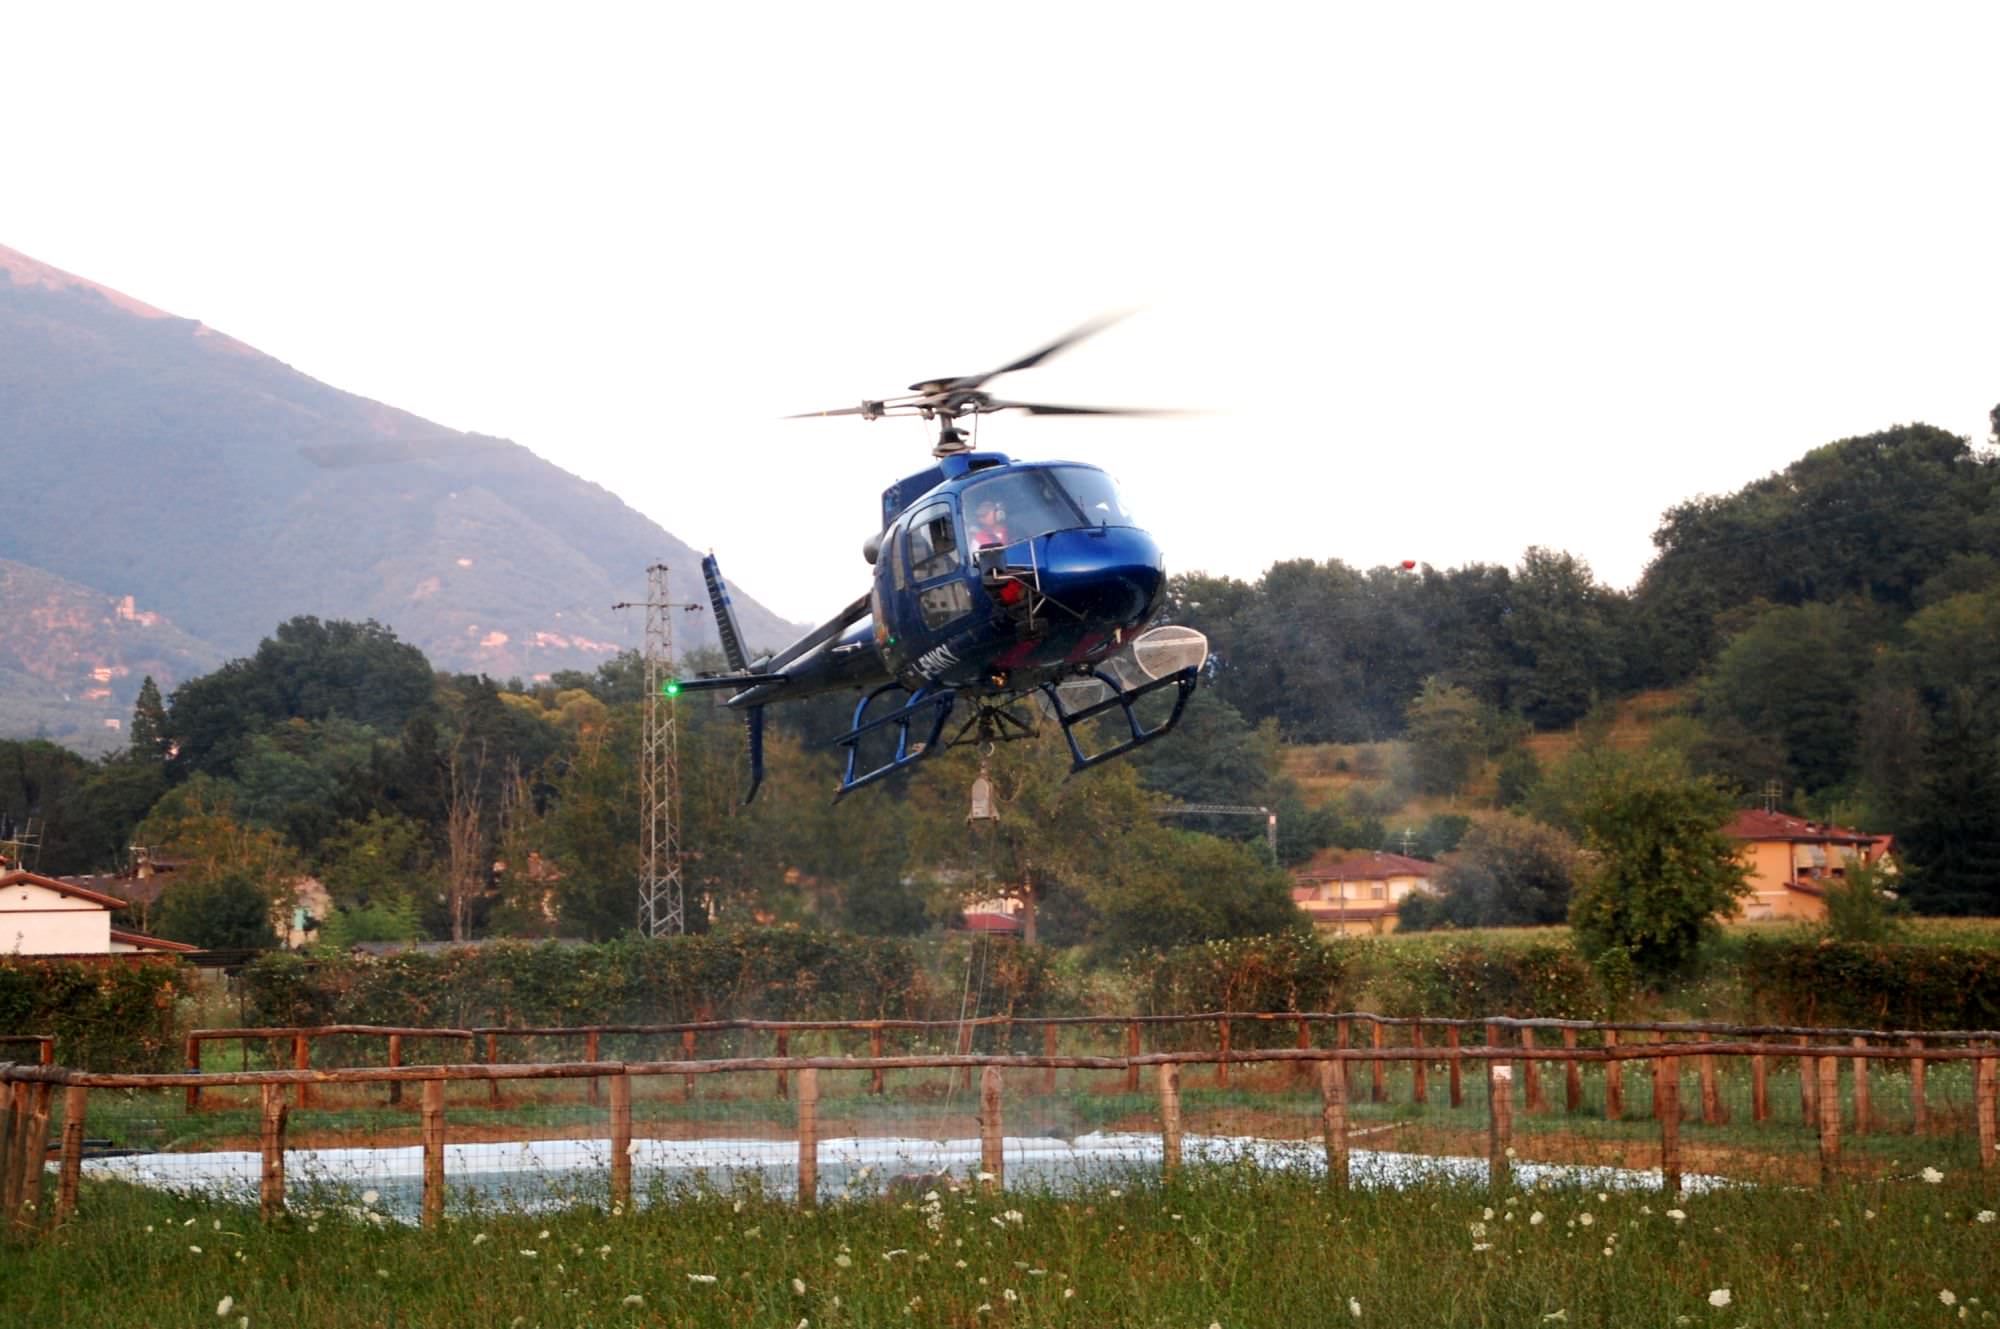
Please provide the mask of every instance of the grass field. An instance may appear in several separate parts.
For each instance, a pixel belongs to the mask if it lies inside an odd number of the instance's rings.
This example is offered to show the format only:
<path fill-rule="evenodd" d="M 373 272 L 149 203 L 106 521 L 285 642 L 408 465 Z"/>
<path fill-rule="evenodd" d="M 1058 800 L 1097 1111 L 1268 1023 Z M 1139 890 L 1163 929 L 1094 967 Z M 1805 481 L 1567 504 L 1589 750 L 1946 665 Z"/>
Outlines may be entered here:
<path fill-rule="evenodd" d="M 1310 1176 L 1225 1165 L 1188 1170 L 1174 1184 L 1102 1185 L 1062 1197 L 963 1189 L 823 1206 L 815 1215 L 751 1195 L 692 1195 L 630 1217 L 579 1211 L 528 1217 L 463 1217 L 426 1232 L 352 1213 L 295 1216 L 266 1228 L 245 1210 L 101 1184 L 87 1186 L 77 1218 L 35 1244 L 0 1246 L 0 1316 L 8 1325 L 381 1327 L 470 1326 L 964 1326 L 1563 1325 L 1661 1326 L 1993 1324 L 2000 1302 L 2000 1185 L 1964 1172 L 1868 1183 L 1825 1194 L 1809 1188 L 1746 1188 L 1671 1201 L 1655 1193 L 1548 1188 L 1494 1195 L 1484 1187 L 1430 1183 L 1399 1191 L 1331 1192 Z"/>

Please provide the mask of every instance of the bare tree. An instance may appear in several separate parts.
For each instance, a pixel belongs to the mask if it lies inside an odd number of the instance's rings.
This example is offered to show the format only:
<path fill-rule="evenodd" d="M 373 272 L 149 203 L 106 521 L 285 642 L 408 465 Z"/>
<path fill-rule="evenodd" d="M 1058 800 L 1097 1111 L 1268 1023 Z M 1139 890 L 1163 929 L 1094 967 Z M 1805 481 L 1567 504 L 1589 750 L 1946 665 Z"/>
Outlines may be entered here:
<path fill-rule="evenodd" d="M 464 738 L 462 734 L 452 745 L 448 760 L 448 792 L 446 809 L 447 867 L 446 891 L 452 941 L 462 942 L 468 939 L 471 904 L 484 889 L 488 866 L 482 819 L 482 786 L 486 770 L 486 750 L 484 741 L 479 741 L 476 756 L 469 764 L 463 755 Z"/>

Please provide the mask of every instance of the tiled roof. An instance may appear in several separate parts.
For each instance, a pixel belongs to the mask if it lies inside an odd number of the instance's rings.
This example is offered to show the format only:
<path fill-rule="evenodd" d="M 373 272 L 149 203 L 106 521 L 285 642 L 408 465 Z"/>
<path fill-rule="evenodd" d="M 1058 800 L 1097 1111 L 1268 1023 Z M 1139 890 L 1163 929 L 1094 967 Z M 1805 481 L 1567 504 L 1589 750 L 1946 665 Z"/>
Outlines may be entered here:
<path fill-rule="evenodd" d="M 1021 922 L 1014 916 L 1002 913 L 990 912 L 971 912 L 963 915 L 966 930 L 1000 933 L 1018 932 L 1021 928 Z"/>
<path fill-rule="evenodd" d="M 0 890 L 17 885 L 32 885 L 64 895 L 97 904 L 108 909 L 121 909 L 126 907 L 126 901 L 76 884 L 26 871 L 12 871 L 0 876 Z"/>
<path fill-rule="evenodd" d="M 1294 874 L 1296 880 L 1307 881 L 1385 880 L 1398 876 L 1430 877 L 1440 869 L 1438 864 L 1393 853 L 1381 851 L 1333 858 L 1338 851 L 1322 851 Z"/>
<path fill-rule="evenodd" d="M 113 928 L 110 932 L 111 941 L 145 949 L 179 953 L 191 953 L 201 950 L 198 946 Z"/>
<path fill-rule="evenodd" d="M 1877 838 L 1862 832 L 1761 809 L 1745 809 L 1738 812 L 1724 828 L 1724 833 L 1736 839 L 1751 841 L 1777 841 L 1869 845 Z"/>

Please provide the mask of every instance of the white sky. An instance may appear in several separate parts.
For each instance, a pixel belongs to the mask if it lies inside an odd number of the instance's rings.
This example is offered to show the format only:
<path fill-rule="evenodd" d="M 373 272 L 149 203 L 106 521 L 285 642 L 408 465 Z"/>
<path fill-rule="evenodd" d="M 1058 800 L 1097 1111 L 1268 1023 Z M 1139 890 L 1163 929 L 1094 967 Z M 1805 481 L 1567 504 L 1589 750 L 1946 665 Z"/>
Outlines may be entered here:
<path fill-rule="evenodd" d="M 32 5 L 10 14 L 1 95 L 0 242 L 236 336 L 323 380 L 458 427 L 507 436 L 611 490 L 693 545 L 716 548 L 736 585 L 791 619 L 817 621 L 860 590 L 881 487 L 928 460 L 917 423 L 776 419 L 1002 363 L 1101 311 L 1137 306 L 1141 313 L 1003 391 L 1042 400 L 1203 407 L 1201 418 L 1133 423 L 989 417 L 983 446 L 1094 461 L 1119 475 L 1173 567 L 1254 577 L 1278 557 L 1513 563 L 1531 542 L 1573 550 L 1615 586 L 1637 578 L 1661 509 L 1693 493 L 1730 490 L 1834 439 L 1918 418 L 1981 440 L 2000 389 L 2000 7 L 1779 5 L 495 5 Z"/>

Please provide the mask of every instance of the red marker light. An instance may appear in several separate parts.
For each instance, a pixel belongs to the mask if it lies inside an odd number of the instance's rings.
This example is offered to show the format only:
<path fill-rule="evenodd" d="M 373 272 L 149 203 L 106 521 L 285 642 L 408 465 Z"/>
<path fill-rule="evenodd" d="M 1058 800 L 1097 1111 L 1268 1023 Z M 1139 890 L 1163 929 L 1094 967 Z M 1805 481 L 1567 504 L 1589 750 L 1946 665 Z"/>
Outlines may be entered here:
<path fill-rule="evenodd" d="M 1024 596 L 1025 592 L 1021 581 L 1011 580 L 1001 584 L 997 592 L 998 598 L 1003 605 L 1012 606 L 1020 602 Z"/>
<path fill-rule="evenodd" d="M 1417 565 L 1415 560 L 1406 559 L 1401 562 L 1402 569 L 1406 571 L 1413 570 Z"/>

